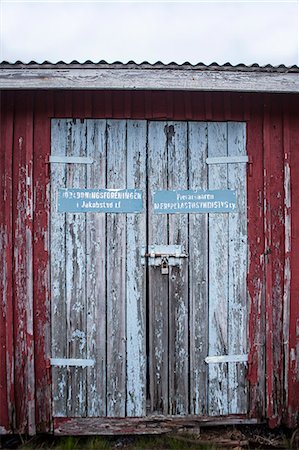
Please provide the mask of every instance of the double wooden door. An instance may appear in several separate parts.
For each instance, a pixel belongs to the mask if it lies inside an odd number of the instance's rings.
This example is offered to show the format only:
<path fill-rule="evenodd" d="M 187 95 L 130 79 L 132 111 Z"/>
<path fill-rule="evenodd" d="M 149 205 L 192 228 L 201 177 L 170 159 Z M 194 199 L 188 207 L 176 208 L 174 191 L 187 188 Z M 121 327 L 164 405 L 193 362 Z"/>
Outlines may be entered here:
<path fill-rule="evenodd" d="M 175 415 L 222 415 L 247 412 L 246 360 L 247 346 L 247 297 L 246 284 L 247 260 L 246 165 L 239 156 L 246 156 L 244 123 L 171 122 L 136 120 L 64 120 L 52 120 L 51 151 L 51 204 L 50 237 L 52 330 L 53 415 L 63 417 L 108 417 L 143 416 L 152 414 Z M 138 213 L 62 213 L 57 210 L 57 189 L 66 187 L 85 189 L 141 189 L 143 198 L 143 210 Z M 178 190 L 227 189 L 236 191 L 237 207 L 236 212 L 201 214 L 156 214 L 153 208 L 153 192 Z M 163 272 L 160 266 L 153 266 L 141 255 L 157 244 L 164 245 L 180 245 L 185 256 L 178 265 L 170 266 Z"/>

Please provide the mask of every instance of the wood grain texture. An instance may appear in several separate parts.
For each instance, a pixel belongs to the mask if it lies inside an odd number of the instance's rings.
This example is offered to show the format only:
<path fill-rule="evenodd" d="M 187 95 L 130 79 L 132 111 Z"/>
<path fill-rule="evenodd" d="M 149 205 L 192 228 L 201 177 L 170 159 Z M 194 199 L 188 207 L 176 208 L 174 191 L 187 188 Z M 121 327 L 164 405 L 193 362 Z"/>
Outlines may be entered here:
<path fill-rule="evenodd" d="M 274 278 L 274 266 L 271 254 L 273 250 L 272 223 L 272 213 L 271 209 L 272 205 L 272 178 L 273 180 L 272 169 L 271 146 L 270 144 L 271 140 L 270 135 L 272 131 L 271 120 L 270 106 L 267 101 L 265 110 L 265 114 L 263 126 L 264 154 L 264 185 L 264 195 L 265 199 L 264 203 L 265 255 L 265 341 L 267 358 L 266 367 L 266 385 L 267 395 L 266 400 L 267 410 L 267 414 L 270 418 L 273 414 L 274 406 L 275 389 L 273 376 L 274 364 L 274 354 L 273 350 L 274 344 L 273 339 L 274 327 L 273 318 L 273 306 L 274 294 L 273 290 Z M 265 103 L 268 99 L 264 97 Z"/>
<path fill-rule="evenodd" d="M 35 383 L 34 360 L 33 317 L 33 256 L 32 233 L 33 209 L 33 186 L 32 171 L 33 149 L 33 130 L 31 125 L 33 119 L 32 98 L 25 93 L 19 93 L 17 100 L 16 125 L 14 129 L 14 159 L 15 169 L 13 173 L 13 184 L 17 190 L 13 204 L 13 210 L 14 256 L 13 260 L 14 274 L 14 337 L 15 347 L 14 360 L 15 379 L 19 381 L 15 385 L 16 414 L 18 425 L 22 433 L 35 434 Z"/>
<path fill-rule="evenodd" d="M 189 410 L 189 336 L 188 317 L 189 319 L 188 264 L 187 259 L 183 259 L 180 266 L 173 266 L 169 268 L 169 310 L 168 315 L 169 319 L 169 414 L 186 414 Z M 187 123 L 180 122 L 168 123 L 164 129 L 167 141 L 168 161 L 168 190 L 187 189 L 188 179 L 187 128 Z M 169 244 L 175 244 L 182 245 L 182 249 L 183 253 L 187 253 L 188 245 L 188 214 L 174 214 L 169 216 L 169 221 L 168 225 L 169 233 Z"/>
<path fill-rule="evenodd" d="M 291 287 L 291 281 L 292 277 L 291 268 L 292 240 L 292 218 L 291 209 L 292 205 L 291 186 L 291 151 L 290 118 L 287 109 L 286 99 L 283 103 L 283 144 L 285 156 L 284 161 L 284 211 L 285 233 L 285 254 L 284 277 L 283 310 L 283 343 L 284 341 L 283 354 L 290 355 L 289 335 L 290 323 Z M 290 363 L 289 358 L 285 358 L 284 363 L 284 380 L 283 389 L 287 399 L 289 395 L 289 375 Z"/>
<path fill-rule="evenodd" d="M 207 404 L 208 400 L 207 395 L 207 367 L 204 360 L 208 352 L 208 266 L 208 214 L 189 214 L 189 267 L 190 273 L 189 277 L 190 307 L 190 412 L 193 414 L 207 414 Z M 201 123 L 189 122 L 188 131 L 189 164 L 188 168 L 189 184 L 189 189 L 207 189 L 207 166 L 205 162 L 208 150 L 208 127 L 207 123 Z"/>
<path fill-rule="evenodd" d="M 220 417 L 196 416 L 192 415 L 180 416 L 166 416 L 153 416 L 142 418 L 78 418 L 56 418 L 54 421 L 54 435 L 61 435 L 120 435 L 159 434 L 175 432 L 179 432 L 185 429 L 192 431 L 197 432 L 200 426 L 207 427 L 211 426 L 242 425 L 253 425 L 264 423 L 260 420 L 256 419 L 250 419 L 243 415 L 224 416 Z"/>
<path fill-rule="evenodd" d="M 298 426 L 298 410 L 299 384 L 298 374 L 299 372 L 299 342 L 298 338 L 299 334 L 299 303 L 293 300 L 297 297 L 299 286 L 299 275 L 296 268 L 299 266 L 299 218 L 297 208 L 293 208 L 292 219 L 292 236 L 291 269 L 292 273 L 290 291 L 291 298 L 290 313 L 289 346 L 290 346 L 289 355 L 289 373 L 288 380 L 289 386 L 288 390 L 289 394 L 288 400 L 289 424 L 293 426 Z M 299 205 L 299 178 L 294 175 L 299 163 L 299 155 L 297 150 L 299 143 L 299 128 L 297 124 L 299 113 L 298 101 L 294 99 L 291 104 L 293 108 L 289 111 L 290 131 L 291 173 L 291 201 L 292 205 Z"/>
<path fill-rule="evenodd" d="M 160 93 L 158 103 L 152 91 L 127 91 L 128 96 L 125 101 L 118 91 L 112 92 L 97 91 L 93 93 L 89 108 L 86 102 L 90 93 L 57 91 L 53 92 L 35 91 L 27 94 L 38 100 L 45 107 L 45 115 L 41 118 L 39 106 L 29 106 L 36 111 L 34 120 L 28 120 L 27 125 L 33 129 L 33 139 L 45 129 L 51 117 L 72 117 L 73 111 L 83 117 L 91 113 L 95 118 L 116 115 L 124 117 L 147 117 L 152 119 L 177 120 L 184 120 L 192 114 L 192 120 L 213 120 L 238 121 L 247 120 L 247 148 L 251 161 L 248 167 L 248 248 L 249 270 L 247 282 L 249 290 L 249 370 L 248 377 L 250 392 L 250 417 L 265 417 L 269 414 L 265 408 L 265 363 L 267 356 L 265 349 L 265 294 L 264 289 L 265 261 L 263 209 L 264 205 L 263 179 L 263 123 L 265 119 L 264 99 L 260 95 L 239 93 L 222 93 L 216 96 L 214 92 L 193 92 L 191 98 L 183 91 Z M 298 426 L 298 397 L 299 393 L 298 370 L 298 307 L 297 296 L 299 283 L 298 270 L 298 213 L 296 207 L 298 203 L 298 180 L 296 168 L 298 164 L 298 104 L 296 96 L 284 96 L 286 117 L 281 135 L 279 108 L 275 109 L 275 120 L 266 118 L 270 124 L 270 133 L 268 141 L 269 166 L 281 167 L 285 183 L 282 193 L 291 197 L 291 209 L 281 200 L 283 207 L 278 210 L 280 219 L 279 232 L 285 219 L 286 231 L 281 247 L 276 249 L 277 268 L 280 263 L 284 267 L 283 276 L 285 284 L 282 294 L 285 300 L 283 315 L 284 337 L 280 337 L 281 326 L 276 331 L 273 341 L 276 348 L 285 345 L 290 347 L 284 352 L 285 372 L 281 380 L 281 368 L 275 372 L 273 387 L 281 395 L 281 383 L 288 382 L 288 391 L 283 399 L 284 423 Z M 20 367 L 18 358 L 20 346 L 19 335 L 13 336 L 13 310 L 12 293 L 14 293 L 14 306 L 18 301 L 14 280 L 20 280 L 20 266 L 14 264 L 19 242 L 14 249 L 16 235 L 14 222 L 19 189 L 24 192 L 22 183 L 18 183 L 20 156 L 12 141 L 19 132 L 24 116 L 24 97 L 20 99 L 18 92 L 9 91 L 1 93 L 1 103 L 6 97 L 11 103 L 5 103 L 1 116 L 1 139 L 4 143 L 5 161 L 4 217 L 5 223 L 5 271 L 4 278 L 6 318 L 6 333 L 7 387 L 9 403 L 9 430 L 23 433 L 23 416 L 19 412 L 24 396 L 20 393 L 25 375 L 25 367 Z M 40 277 L 45 267 L 40 262 L 39 249 L 35 247 L 35 238 L 41 245 L 42 234 L 49 230 L 40 228 L 40 235 L 33 236 L 33 277 Z M 46 182 L 46 174 L 41 172 L 33 197 L 42 206 L 43 202 L 41 192 Z M 45 148 L 44 161 L 36 161 L 39 152 L 33 156 L 33 171 L 42 171 L 42 162 L 46 162 L 49 151 Z M 34 336 L 35 360 L 36 368 L 40 357 L 38 342 L 39 330 Z M 42 312 L 44 299 L 42 288 L 34 294 L 41 307 L 37 313 Z M 40 212 L 35 205 L 33 225 L 38 233 Z M 286 161 L 283 153 L 276 155 L 280 138 L 288 154 Z M 55 109 L 46 104 L 45 98 L 53 94 Z M 43 414 L 42 399 L 38 405 L 36 397 L 37 418 Z M 270 100 L 273 105 L 281 101 L 281 96 L 273 95 Z M 49 322 L 45 321 L 45 335 L 50 333 Z M 287 322 L 288 309 L 286 304 L 290 300 L 289 329 Z M 281 312 L 278 307 L 277 315 L 273 310 L 273 323 Z M 278 358 L 278 352 L 273 359 L 274 368 Z M 276 409 L 278 418 L 282 411 L 280 407 Z M 14 378 L 15 362 L 19 365 Z M 289 225 L 288 212 L 291 217 L 291 231 Z M 41 390 L 36 383 L 36 395 Z M 37 114 L 41 122 L 37 126 Z M 276 188 L 274 184 L 272 191 L 275 195 Z M 275 210 L 271 221 L 275 220 Z M 286 250 L 291 244 L 290 253 Z M 36 370 L 36 382 L 39 375 Z M 284 252 L 286 259 L 280 255 Z M 1 347 L 0 352 L 6 351 Z"/>
<path fill-rule="evenodd" d="M 52 357 L 59 357 L 63 358 L 67 356 L 66 299 L 66 287 L 65 283 L 66 277 L 65 233 L 65 214 L 58 214 L 57 209 L 58 188 L 66 188 L 66 164 L 56 164 L 51 166 L 51 194 L 50 229 L 51 277 L 51 308 L 52 324 L 51 328 L 52 342 Z M 67 394 L 67 370 L 64 368 L 53 368 L 52 372 L 53 400 L 53 416 L 67 416 L 66 402 Z M 51 152 L 53 155 L 62 156 L 66 155 L 67 142 L 69 138 L 70 128 L 68 124 L 65 120 L 52 120 L 51 131 Z"/>
<path fill-rule="evenodd" d="M 49 432 L 51 428 L 52 410 L 52 400 L 51 371 L 47 364 L 48 359 L 51 355 L 51 334 L 50 330 L 51 314 L 50 283 L 50 273 L 49 260 L 50 256 L 49 245 L 50 195 L 50 181 L 49 166 L 46 162 L 51 150 L 51 122 L 48 115 L 53 115 L 51 96 L 49 93 L 43 101 L 41 97 L 36 99 L 34 115 L 34 157 L 33 161 L 34 201 L 33 240 L 33 261 L 34 269 L 33 273 L 34 329 L 35 373 L 36 395 L 36 429 L 37 433 Z"/>
<path fill-rule="evenodd" d="M 229 214 L 229 268 L 228 277 L 229 281 L 228 300 L 228 354 L 247 354 L 247 288 L 246 284 L 247 268 L 247 235 L 246 164 L 242 163 L 228 164 L 228 188 L 236 191 L 237 205 L 237 212 Z M 240 413 L 246 413 L 248 409 L 247 394 L 247 383 L 246 378 L 247 368 L 247 364 L 237 363 L 229 363 L 228 370 L 228 382 L 229 414 Z M 235 123 L 228 123 L 228 156 L 241 156 L 246 155 L 246 133 L 245 124 Z"/>
<path fill-rule="evenodd" d="M 283 315 L 284 275 L 284 270 L 287 265 L 285 242 L 286 235 L 290 235 L 290 228 L 288 223 L 283 220 L 285 210 L 284 197 L 286 198 L 284 179 L 284 168 L 282 164 L 286 157 L 286 153 L 283 144 L 285 133 L 281 116 L 282 103 L 277 101 L 275 105 L 271 102 L 271 120 L 270 124 L 272 145 L 271 146 L 271 152 L 273 153 L 271 166 L 272 178 L 276 181 L 272 185 L 271 201 L 272 241 L 273 250 L 272 254 L 273 268 L 273 289 L 272 293 L 273 309 L 273 353 L 274 355 L 273 362 L 274 406 L 272 416 L 272 425 L 280 425 L 284 409 L 283 405 L 285 394 L 283 387 L 284 372 L 283 361 L 283 345 L 277 343 L 282 341 L 284 321 L 288 322 L 288 318 Z"/>
<path fill-rule="evenodd" d="M 140 214 L 127 214 L 127 244 L 126 293 L 126 326 L 127 358 L 127 397 L 126 412 L 127 416 L 144 416 L 146 413 L 146 290 L 146 268 L 141 263 L 140 252 L 142 246 L 146 245 L 146 210 L 147 206 L 146 191 L 146 155 L 147 133 L 147 125 L 146 121 L 127 121 L 127 188 L 141 189 L 143 193 L 143 205 L 144 211 Z"/>
<path fill-rule="evenodd" d="M 33 190 L 33 133 L 32 129 L 29 125 L 33 121 L 32 104 L 32 99 L 27 99 L 27 107 L 25 139 L 26 146 L 25 155 L 26 160 L 25 179 L 26 190 L 25 205 L 25 211 L 26 263 L 26 297 L 27 303 L 26 308 L 27 322 L 26 326 L 27 362 L 27 393 L 26 391 L 28 412 L 27 415 L 27 428 L 28 434 L 32 436 L 36 433 L 36 421 L 35 412 L 36 408 L 35 397 L 35 364 L 34 341 L 34 302 L 33 298 L 34 294 L 33 289 L 33 212 L 34 205 Z M 20 150 L 22 150 L 20 145 Z"/>
<path fill-rule="evenodd" d="M 80 214 L 66 213 L 66 235 L 65 239 L 66 251 L 66 308 L 67 318 L 67 357 L 72 358 L 85 358 L 87 341 L 86 330 L 86 218 L 85 214 Z M 68 368 L 68 389 L 67 406 L 69 415 L 80 417 L 85 415 L 86 401 L 86 370 L 78 367 L 72 368 Z M 86 123 L 81 121 L 74 123 L 69 122 L 71 129 L 70 140 L 66 151 L 67 156 L 86 156 Z M 85 165 L 79 164 L 68 164 L 66 171 L 66 186 L 72 188 L 85 188 L 86 184 L 86 169 Z"/>
<path fill-rule="evenodd" d="M 9 428 L 8 410 L 7 381 L 6 377 L 7 371 L 6 353 L 7 351 L 6 338 L 5 334 L 6 330 L 6 275 L 7 271 L 6 262 L 6 241 L 5 218 L 5 207 L 0 209 L 0 350 L 0 365 L 1 369 L 0 374 L 0 402 L 3 406 L 0 410 L 0 434 L 3 429 L 3 434 L 7 432 Z M 3 150 L 0 155 L 0 198 L 4 200 L 5 178 L 5 154 Z M 7 135 L 5 131 L 0 136 L 0 142 L 1 148 L 5 149 L 5 142 L 8 136 L 11 140 L 12 134 L 8 126 Z M 2 99 L 2 104 L 0 104 L 1 110 L 1 114 L 4 104 Z"/>
<path fill-rule="evenodd" d="M 102 214 L 87 213 L 86 220 L 86 262 L 87 284 L 86 288 L 87 302 L 87 356 L 96 360 L 95 366 L 87 369 L 87 414 L 89 417 L 96 416 L 105 416 L 107 408 L 106 399 L 106 307 L 106 216 Z M 87 188 L 106 188 L 106 120 L 87 120 L 87 156 L 91 157 L 94 161 L 92 165 L 87 167 Z"/>
<path fill-rule="evenodd" d="M 14 125 L 13 121 L 14 109 L 14 98 L 4 93 L 1 97 L 1 128 L 0 139 L 2 151 L 1 182 L 3 189 L 3 199 L 5 199 L 2 210 L 3 214 L 3 222 L 1 222 L 2 262 L 0 269 L 2 295 L 0 299 L 2 312 L 1 325 L 3 325 L 0 351 L 1 355 L 1 402 L 2 406 L 1 411 L 1 425 L 6 431 L 11 431 L 11 428 L 16 428 L 14 388 L 14 343 L 13 320 L 13 224 L 12 208 L 13 202 L 13 181 L 12 177 L 13 171 L 13 135 Z"/>
<path fill-rule="evenodd" d="M 171 69 L 167 68 L 159 69 L 147 68 L 143 70 L 139 68 L 83 68 L 72 68 L 64 64 L 63 68 L 43 68 L 39 67 L 31 68 L 1 68 L 0 77 L 0 89 L 92 89 L 120 89 L 169 90 L 208 91 L 271 92 L 299 92 L 299 79 L 297 73 L 253 72 L 213 70 L 213 71 L 182 69 Z"/>
<path fill-rule="evenodd" d="M 285 257 L 284 250 L 285 226 L 283 222 L 284 212 L 284 186 L 282 162 L 284 158 L 284 151 L 282 146 L 283 136 L 280 112 L 281 104 L 272 105 L 269 96 L 264 96 L 265 112 L 263 129 L 264 135 L 264 188 L 265 202 L 264 206 L 266 261 L 266 282 L 265 286 L 266 300 L 266 326 L 267 374 L 267 401 L 268 415 L 272 426 L 279 426 L 282 410 L 282 399 L 283 395 L 281 383 L 282 377 L 282 346 L 278 344 L 283 334 L 283 328 L 282 306 L 284 270 L 282 262 Z"/>
<path fill-rule="evenodd" d="M 227 328 L 228 312 L 228 214 L 219 213 L 209 214 L 209 356 L 228 354 L 228 332 Z M 228 395 L 227 364 L 221 363 L 219 364 L 209 364 L 209 407 L 208 411 L 209 415 L 222 415 L 228 413 Z M 208 157 L 227 156 L 227 124 L 223 123 L 208 123 Z M 209 189 L 227 189 L 227 166 L 220 164 L 214 164 L 209 166 L 208 170 L 209 184 Z"/>
<path fill-rule="evenodd" d="M 168 275 L 161 275 L 161 267 L 149 267 L 149 373 L 150 395 L 150 408 L 152 413 L 157 413 L 168 414 L 169 409 L 168 398 L 168 356 L 169 352 L 168 341 Z M 162 189 L 167 189 L 167 138 L 164 130 L 167 125 L 165 122 L 150 122 L 148 130 L 148 200 L 151 219 L 149 222 L 148 233 L 148 245 L 161 244 L 168 244 L 168 239 L 167 226 L 168 220 L 166 215 L 157 215 L 151 214 L 152 208 L 152 200 L 153 192 Z"/>
<path fill-rule="evenodd" d="M 144 212 L 140 214 L 68 214 L 65 228 L 66 302 L 64 321 L 67 329 L 65 358 L 93 358 L 96 365 L 86 368 L 75 367 L 53 369 L 67 372 L 67 395 L 65 415 L 96 417 L 144 416 L 146 412 L 184 415 L 189 413 L 218 415 L 246 408 L 244 370 L 240 376 L 239 365 L 233 362 L 228 375 L 228 363 L 205 364 L 205 356 L 246 352 L 237 348 L 246 333 L 246 300 L 239 294 L 246 291 L 244 280 L 246 269 L 246 231 L 244 171 L 239 171 L 240 163 L 206 165 L 206 157 L 228 156 L 240 155 L 244 153 L 245 133 L 244 126 L 239 124 L 168 122 L 151 122 L 131 120 L 94 120 L 75 122 L 68 120 L 52 123 L 64 126 L 64 130 L 53 129 L 54 136 L 60 132 L 60 142 L 53 143 L 53 147 L 64 145 L 67 156 L 87 156 L 94 160 L 93 164 L 67 164 L 65 184 L 69 187 L 138 188 L 144 192 Z M 201 214 L 154 214 L 152 210 L 152 194 L 158 190 L 227 188 L 230 184 L 238 193 L 240 215 L 210 214 L 210 218 Z M 178 266 L 170 266 L 168 275 L 161 274 L 161 267 L 148 266 L 148 285 L 140 256 L 141 247 L 147 244 L 178 244 L 189 257 Z M 238 314 L 241 322 L 235 327 L 234 322 Z M 145 302 L 148 288 L 148 308 Z M 64 163 L 52 163 L 62 167 Z"/>
<path fill-rule="evenodd" d="M 248 252 L 248 277 L 247 282 L 250 307 L 248 323 L 248 330 L 250 346 L 249 351 L 249 356 L 248 373 L 247 377 L 249 385 L 249 413 L 251 417 L 261 416 L 265 416 L 265 362 L 266 358 L 265 349 L 265 288 L 264 284 L 265 274 L 264 217 L 263 174 L 263 113 L 260 101 L 251 99 L 251 119 L 248 124 L 247 129 L 247 152 L 253 163 L 249 170 L 247 179 L 248 185 L 248 241 L 249 245 Z"/>
<path fill-rule="evenodd" d="M 123 214 L 108 214 L 107 217 L 107 416 L 125 416 L 126 392 L 126 334 L 125 329 L 126 317 L 126 218 Z M 111 188 L 118 189 L 126 187 L 126 121 L 109 120 L 107 123 L 107 188 Z"/>

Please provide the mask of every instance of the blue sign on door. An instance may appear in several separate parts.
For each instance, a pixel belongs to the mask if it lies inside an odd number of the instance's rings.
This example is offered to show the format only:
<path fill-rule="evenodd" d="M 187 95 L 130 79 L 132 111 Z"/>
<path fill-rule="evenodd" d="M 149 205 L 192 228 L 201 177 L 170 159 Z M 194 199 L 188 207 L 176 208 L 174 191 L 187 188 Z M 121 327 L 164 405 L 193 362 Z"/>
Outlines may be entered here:
<path fill-rule="evenodd" d="M 231 190 L 184 190 L 170 191 L 164 190 L 162 191 L 154 192 L 153 197 L 153 212 L 158 214 L 189 213 L 211 213 L 236 212 L 236 192 Z"/>
<path fill-rule="evenodd" d="M 120 213 L 137 213 L 141 212 L 143 208 L 142 195 L 142 191 L 137 189 L 66 189 L 60 188 L 58 191 L 58 212 L 86 213 L 87 212 Z"/>

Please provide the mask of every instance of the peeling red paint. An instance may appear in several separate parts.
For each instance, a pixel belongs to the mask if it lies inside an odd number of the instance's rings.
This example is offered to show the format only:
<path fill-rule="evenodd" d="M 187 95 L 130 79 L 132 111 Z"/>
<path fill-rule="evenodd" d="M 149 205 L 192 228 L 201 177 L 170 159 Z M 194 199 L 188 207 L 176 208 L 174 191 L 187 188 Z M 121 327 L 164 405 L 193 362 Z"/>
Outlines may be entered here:
<path fill-rule="evenodd" d="M 271 426 L 276 426 L 282 421 L 290 426 L 298 426 L 299 406 L 299 272 L 299 219 L 298 214 L 299 194 L 299 178 L 293 168 L 299 166 L 299 109 L 297 96 L 268 95 L 197 92 L 125 92 L 118 91 L 92 92 L 29 92 L 8 92 L 2 94 L 1 137 L 1 170 L 1 194 L 5 200 L 1 213 L 0 244 L 3 249 L 0 271 L 1 281 L 0 325 L 6 336 L 0 330 L 0 361 L 8 375 L 0 374 L 0 397 L 1 401 L 0 426 L 18 432 L 36 432 L 47 432 L 51 431 L 51 386 L 50 369 L 47 362 L 51 355 L 50 342 L 50 304 L 48 255 L 49 185 L 50 117 L 99 118 L 119 118 L 215 121 L 247 121 L 247 148 L 252 168 L 248 173 L 248 215 L 249 261 L 248 283 L 249 303 L 249 372 L 250 417 L 267 418 Z M 290 173 L 290 203 L 285 203 L 287 169 Z"/>
<path fill-rule="evenodd" d="M 265 275 L 264 260 L 264 240 L 263 223 L 264 219 L 263 202 L 263 131 L 262 127 L 263 121 L 263 111 L 261 102 L 256 99 L 251 104 L 251 117 L 248 123 L 247 134 L 247 151 L 252 160 L 252 164 L 254 176 L 248 176 L 248 231 L 249 253 L 248 288 L 249 294 L 249 357 L 248 378 L 250 385 L 250 417 L 264 417 L 265 413 L 265 345 L 265 330 L 264 307 L 264 279 Z"/>
<path fill-rule="evenodd" d="M 289 128 L 289 144 L 291 164 L 291 195 L 292 215 L 291 219 L 292 223 L 291 232 L 291 250 L 290 263 L 292 274 L 290 284 L 290 308 L 289 341 L 289 362 L 287 411 L 288 409 L 288 425 L 294 427 L 298 426 L 299 422 L 299 381 L 298 377 L 299 369 L 299 273 L 298 269 L 299 265 L 299 216 L 298 212 L 299 198 L 299 179 L 297 170 L 299 162 L 299 129 L 298 125 L 299 117 L 299 106 L 298 97 L 294 97 L 285 108 L 285 114 L 288 118 Z"/>
<path fill-rule="evenodd" d="M 48 239 L 49 201 L 49 178 L 48 163 L 50 151 L 50 116 L 52 115 L 51 100 L 51 94 L 47 94 L 44 99 L 40 96 L 36 98 L 35 106 L 34 161 L 35 161 L 33 174 L 34 184 L 34 208 L 35 216 L 33 232 L 34 272 L 33 282 L 35 295 L 34 300 L 35 321 L 34 324 L 34 334 L 39 337 L 35 344 L 36 401 L 36 414 L 37 430 L 40 432 L 47 432 L 51 430 L 51 386 L 50 367 L 47 366 L 47 361 L 51 355 L 50 342 L 50 308 L 48 250 L 49 246 Z"/>
<path fill-rule="evenodd" d="M 279 425 L 282 413 L 281 406 L 281 388 L 282 374 L 281 369 L 282 351 L 281 347 L 282 341 L 281 337 L 282 329 L 282 281 L 284 238 L 284 234 L 283 226 L 279 228 L 281 210 L 283 209 L 282 196 L 279 194 L 283 188 L 283 179 L 282 148 L 279 140 L 280 134 L 281 114 L 277 111 L 273 111 L 270 98 L 266 95 L 265 99 L 264 130 L 264 204 L 265 210 L 264 215 L 264 219 L 266 263 L 266 281 L 265 285 L 266 293 L 266 376 L 267 415 L 271 426 L 275 426 Z"/>
<path fill-rule="evenodd" d="M 3 377 L 3 387 L 1 391 L 2 400 L 1 417 L 0 425 L 11 431 L 15 426 L 14 403 L 15 399 L 14 394 L 14 353 L 13 330 L 13 306 L 12 287 L 13 283 L 12 278 L 12 213 L 11 209 L 12 197 L 12 148 L 13 138 L 14 106 L 13 97 L 5 93 L 1 98 L 1 153 L 4 157 L 3 165 L 1 168 L 1 176 L 3 183 L 3 193 L 4 197 L 3 208 L 3 223 L 1 220 L 1 226 L 4 232 L 3 241 L 4 250 L 3 257 L 3 265 L 0 265 L 1 281 L 2 293 L 1 302 L 5 319 L 3 330 L 5 334 L 5 346 L 0 348 L 1 354 L 1 360 L 6 368 L 6 376 Z"/>
<path fill-rule="evenodd" d="M 5 207 L 1 207 L 0 210 L 0 368 L 1 366 L 0 375 L 0 403 L 2 406 L 0 409 L 0 429 L 8 430 L 9 426 L 9 422 L 7 414 L 8 407 L 7 388 L 7 383 L 6 374 L 7 370 L 6 359 L 6 351 L 7 347 L 5 330 L 6 332 L 7 309 L 6 288 L 7 284 L 6 279 L 6 263 L 5 259 L 6 247 L 6 240 L 5 213 Z M 0 198 L 5 198 L 5 174 L 4 170 L 5 164 L 5 155 L 3 149 L 5 148 L 8 129 L 6 128 L 0 131 L 1 144 L 0 161 Z"/>

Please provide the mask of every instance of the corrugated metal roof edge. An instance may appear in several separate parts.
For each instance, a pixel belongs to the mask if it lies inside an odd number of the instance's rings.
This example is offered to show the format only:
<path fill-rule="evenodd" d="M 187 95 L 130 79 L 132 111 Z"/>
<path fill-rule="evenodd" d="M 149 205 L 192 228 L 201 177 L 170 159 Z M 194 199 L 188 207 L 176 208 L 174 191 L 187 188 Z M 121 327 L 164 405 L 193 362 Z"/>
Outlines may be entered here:
<path fill-rule="evenodd" d="M 262 65 L 255 63 L 248 65 L 242 63 L 234 65 L 228 62 L 221 65 L 215 62 L 207 65 L 201 62 L 194 64 L 187 62 L 180 64 L 173 62 L 166 64 L 160 61 L 158 61 L 152 64 L 146 61 L 139 63 L 132 61 L 125 63 L 118 61 L 112 63 L 102 60 L 98 62 L 94 62 L 89 60 L 81 63 L 75 60 L 68 63 L 61 61 L 53 63 L 49 61 L 44 61 L 40 63 L 33 61 L 24 64 L 22 61 L 16 61 L 12 63 L 8 61 L 4 61 L 0 62 L 0 68 L 17 68 L 22 69 L 27 67 L 31 69 L 38 68 L 43 68 L 47 69 L 52 68 L 64 68 L 68 67 L 79 68 L 114 68 L 121 69 L 132 68 L 149 69 L 153 68 L 158 69 L 182 69 L 216 71 L 237 71 L 270 72 L 279 72 L 283 73 L 294 72 L 299 72 L 299 66 L 295 65 L 289 66 L 282 64 L 274 66 L 270 64 Z"/>

